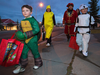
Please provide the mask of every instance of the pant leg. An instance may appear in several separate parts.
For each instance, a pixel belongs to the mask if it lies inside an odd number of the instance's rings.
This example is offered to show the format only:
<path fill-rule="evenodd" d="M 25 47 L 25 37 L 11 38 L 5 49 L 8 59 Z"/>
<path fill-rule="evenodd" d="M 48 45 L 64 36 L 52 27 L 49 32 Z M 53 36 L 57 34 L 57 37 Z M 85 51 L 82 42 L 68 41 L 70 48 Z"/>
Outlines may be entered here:
<path fill-rule="evenodd" d="M 35 58 L 41 57 L 40 56 L 38 49 L 38 42 L 34 42 L 34 40 L 31 40 L 28 44 L 28 46 L 30 49 L 34 57 Z"/>
<path fill-rule="evenodd" d="M 21 58 L 20 61 L 21 68 L 26 68 L 26 67 L 28 64 L 28 58 L 24 59 Z"/>
<path fill-rule="evenodd" d="M 47 43 L 50 43 L 51 45 L 51 35 L 49 39 L 47 39 Z"/>
<path fill-rule="evenodd" d="M 76 36 L 76 41 L 79 47 L 79 50 L 83 50 L 83 42 L 82 37 L 83 39 L 82 34 L 77 33 Z"/>
<path fill-rule="evenodd" d="M 72 35 L 67 34 L 66 36 L 68 41 L 69 41 L 69 40 L 71 36 Z"/>
<path fill-rule="evenodd" d="M 20 62 L 22 68 L 25 68 L 27 66 L 28 62 L 28 53 L 29 49 L 26 43 L 24 43 L 24 47 L 21 55 Z"/>
<path fill-rule="evenodd" d="M 90 39 L 90 34 L 86 33 L 88 34 L 84 34 L 83 37 L 82 41 L 83 39 L 83 43 L 84 49 L 83 47 L 83 52 L 87 52 L 88 48 L 88 44 Z"/>
<path fill-rule="evenodd" d="M 29 47 L 34 57 L 34 60 L 35 66 L 41 67 L 43 64 L 42 60 L 40 56 L 40 54 L 38 50 L 38 42 L 32 42 L 35 40 L 31 40 L 28 44 Z"/>

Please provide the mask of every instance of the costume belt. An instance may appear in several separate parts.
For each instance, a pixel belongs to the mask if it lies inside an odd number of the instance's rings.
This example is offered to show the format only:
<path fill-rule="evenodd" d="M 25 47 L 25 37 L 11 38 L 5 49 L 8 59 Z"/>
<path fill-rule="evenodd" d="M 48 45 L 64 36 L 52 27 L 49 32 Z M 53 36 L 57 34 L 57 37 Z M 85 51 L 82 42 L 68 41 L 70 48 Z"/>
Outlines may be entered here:
<path fill-rule="evenodd" d="M 75 23 L 65 23 L 65 25 L 75 25 Z"/>
<path fill-rule="evenodd" d="M 76 29 L 77 31 L 77 28 L 90 28 L 90 26 L 77 26 Z M 90 33 L 90 31 L 89 31 L 85 33 Z M 79 33 L 79 32 L 80 31 L 76 32 Z M 84 33 L 83 32 L 83 34 L 84 34 Z"/>
<path fill-rule="evenodd" d="M 77 26 L 77 28 L 90 28 L 90 26 Z"/>

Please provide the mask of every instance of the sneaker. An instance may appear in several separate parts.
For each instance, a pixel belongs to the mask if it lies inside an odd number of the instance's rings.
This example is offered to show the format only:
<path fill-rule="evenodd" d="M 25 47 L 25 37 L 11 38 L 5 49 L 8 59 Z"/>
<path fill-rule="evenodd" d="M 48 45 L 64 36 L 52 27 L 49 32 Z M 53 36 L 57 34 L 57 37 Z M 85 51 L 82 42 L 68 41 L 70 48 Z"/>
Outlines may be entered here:
<path fill-rule="evenodd" d="M 47 43 L 46 46 L 49 47 L 50 45 L 50 43 Z"/>
<path fill-rule="evenodd" d="M 36 65 L 32 68 L 35 70 L 39 69 L 42 65 L 40 66 L 36 66 Z"/>
<path fill-rule="evenodd" d="M 33 69 L 37 70 L 39 67 L 40 66 L 34 66 Z"/>
<path fill-rule="evenodd" d="M 16 74 L 21 73 L 19 72 L 24 72 L 26 70 L 23 68 L 20 67 L 22 66 L 18 66 L 14 71 L 13 69 L 13 73 Z"/>
<path fill-rule="evenodd" d="M 88 52 L 84 52 L 82 53 L 84 57 L 87 57 L 88 56 Z"/>
<path fill-rule="evenodd" d="M 40 68 L 43 64 L 41 57 L 34 59 L 35 63 L 34 67 L 32 68 L 36 70 Z"/>

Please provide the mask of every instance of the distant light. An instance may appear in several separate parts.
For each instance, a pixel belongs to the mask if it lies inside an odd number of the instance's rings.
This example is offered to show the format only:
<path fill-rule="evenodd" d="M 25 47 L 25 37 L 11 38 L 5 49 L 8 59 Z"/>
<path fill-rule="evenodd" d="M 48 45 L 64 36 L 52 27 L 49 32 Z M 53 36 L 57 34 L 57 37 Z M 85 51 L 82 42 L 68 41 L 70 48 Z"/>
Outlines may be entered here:
<path fill-rule="evenodd" d="M 41 24 L 41 22 L 38 23 Z"/>
<path fill-rule="evenodd" d="M 45 5 L 43 3 L 39 3 L 39 6 L 42 7 Z"/>

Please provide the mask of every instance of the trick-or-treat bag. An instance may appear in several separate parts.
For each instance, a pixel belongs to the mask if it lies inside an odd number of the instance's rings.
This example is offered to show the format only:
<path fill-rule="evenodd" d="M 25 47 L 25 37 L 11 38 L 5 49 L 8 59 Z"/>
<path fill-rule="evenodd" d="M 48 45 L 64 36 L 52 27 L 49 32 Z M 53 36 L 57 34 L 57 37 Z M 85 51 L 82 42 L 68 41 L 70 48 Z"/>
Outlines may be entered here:
<path fill-rule="evenodd" d="M 76 36 L 71 36 L 69 44 L 69 47 L 76 50 L 79 50 L 79 47 L 76 42 Z"/>
<path fill-rule="evenodd" d="M 24 44 L 19 41 L 18 42 L 15 38 L 14 40 L 13 38 L 15 34 L 15 32 L 10 39 L 6 40 L 7 39 L 2 39 L 0 46 L 0 65 L 7 67 L 9 66 L 13 66 L 14 65 L 19 64 L 20 57 L 24 46 Z"/>

